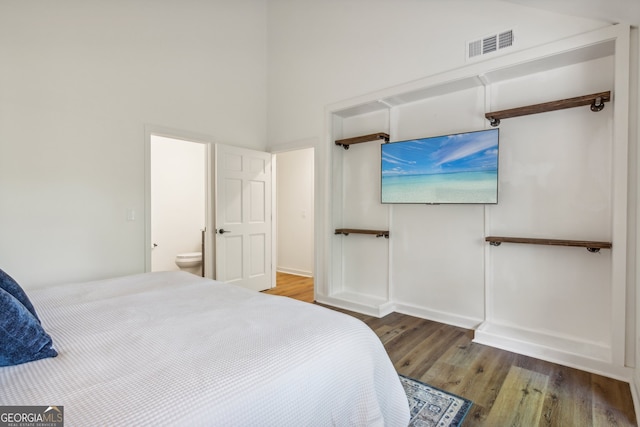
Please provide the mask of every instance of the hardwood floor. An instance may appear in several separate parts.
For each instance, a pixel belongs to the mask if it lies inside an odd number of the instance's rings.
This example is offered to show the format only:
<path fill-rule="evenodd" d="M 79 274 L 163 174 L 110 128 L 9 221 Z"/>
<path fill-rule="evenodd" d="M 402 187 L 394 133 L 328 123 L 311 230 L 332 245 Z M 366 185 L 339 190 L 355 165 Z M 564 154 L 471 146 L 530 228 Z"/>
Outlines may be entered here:
<path fill-rule="evenodd" d="M 362 320 L 379 336 L 398 372 L 473 401 L 473 405 L 464 422 L 463 427 L 480 426 L 498 427 L 505 426 L 556 426 L 560 427 L 619 426 L 637 426 L 629 385 L 623 382 L 559 365 L 497 349 L 472 342 L 473 331 L 396 313 L 378 318 L 328 307 L 351 315 Z M 277 287 L 265 293 L 287 296 L 313 303 L 313 279 L 279 273 Z"/>
<path fill-rule="evenodd" d="M 313 303 L 314 299 L 313 278 L 277 272 L 276 275 L 276 287 L 263 292 L 271 294 L 286 296 L 303 301 Z"/>

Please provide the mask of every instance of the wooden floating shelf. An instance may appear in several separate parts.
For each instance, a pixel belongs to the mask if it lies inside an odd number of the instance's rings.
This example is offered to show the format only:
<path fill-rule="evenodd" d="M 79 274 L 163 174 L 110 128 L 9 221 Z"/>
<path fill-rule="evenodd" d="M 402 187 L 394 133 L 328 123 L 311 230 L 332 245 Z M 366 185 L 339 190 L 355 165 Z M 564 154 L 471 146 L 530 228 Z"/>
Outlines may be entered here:
<path fill-rule="evenodd" d="M 352 233 L 355 234 L 367 234 L 374 235 L 377 237 L 382 237 L 389 238 L 389 230 L 381 230 L 359 229 L 344 228 L 335 229 L 335 235 L 341 234 L 347 236 Z"/>
<path fill-rule="evenodd" d="M 502 243 L 517 243 L 542 245 L 563 246 L 582 247 L 586 248 L 590 252 L 598 252 L 602 249 L 609 249 L 613 246 L 611 242 L 592 241 L 549 239 L 528 238 L 516 237 L 507 237 L 489 236 L 484 239 L 493 246 L 498 246 Z"/>
<path fill-rule="evenodd" d="M 336 140 L 334 145 L 341 146 L 345 149 L 348 149 L 351 144 L 354 144 L 368 142 L 379 140 L 383 140 L 386 142 L 388 142 L 390 138 L 387 133 L 376 133 L 372 134 L 344 139 Z"/>
<path fill-rule="evenodd" d="M 611 92 L 607 91 L 578 97 L 548 102 L 539 104 L 516 108 L 486 113 L 485 116 L 491 123 L 494 127 L 499 125 L 501 119 L 509 118 L 546 112 L 582 106 L 587 105 L 591 105 L 591 110 L 595 112 L 602 110 L 605 102 L 609 102 L 611 97 Z"/>

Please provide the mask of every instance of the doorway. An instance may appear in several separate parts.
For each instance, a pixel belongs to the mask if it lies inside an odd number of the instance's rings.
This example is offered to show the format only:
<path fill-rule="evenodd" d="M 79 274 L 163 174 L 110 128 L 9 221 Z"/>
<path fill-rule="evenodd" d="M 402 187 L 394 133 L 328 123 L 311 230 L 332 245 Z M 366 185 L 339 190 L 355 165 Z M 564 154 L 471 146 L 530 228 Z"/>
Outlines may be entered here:
<path fill-rule="evenodd" d="M 276 272 L 276 288 L 289 282 L 296 276 L 313 279 L 314 275 L 315 246 L 314 237 L 315 223 L 314 219 L 315 211 L 314 201 L 315 193 L 315 148 L 305 148 L 275 153 L 274 158 L 275 162 L 276 190 Z M 313 280 L 304 280 L 305 286 L 313 285 Z"/>
<path fill-rule="evenodd" d="M 207 144 L 198 142 L 150 134 L 150 190 L 151 243 L 152 241 L 150 271 L 172 271 L 183 270 L 198 275 L 203 275 L 204 259 L 203 255 L 206 223 L 208 185 L 207 154 Z"/>

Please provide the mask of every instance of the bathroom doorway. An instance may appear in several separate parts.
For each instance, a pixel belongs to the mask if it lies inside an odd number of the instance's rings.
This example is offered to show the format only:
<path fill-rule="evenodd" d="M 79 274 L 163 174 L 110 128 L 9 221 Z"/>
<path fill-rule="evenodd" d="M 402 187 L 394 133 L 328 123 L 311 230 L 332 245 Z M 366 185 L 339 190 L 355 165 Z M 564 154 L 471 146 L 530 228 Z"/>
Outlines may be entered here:
<path fill-rule="evenodd" d="M 151 240 L 152 244 L 151 255 L 151 271 L 173 271 L 182 270 L 199 275 L 203 274 L 203 256 L 207 211 L 208 177 L 208 144 L 199 142 L 150 134 L 150 194 Z"/>
<path fill-rule="evenodd" d="M 276 268 L 277 272 L 276 287 L 286 281 L 277 278 L 292 275 L 310 278 L 314 276 L 315 245 L 314 240 L 315 222 L 314 218 L 315 178 L 315 151 L 313 147 L 280 152 L 274 154 L 276 183 Z M 314 283 L 308 280 L 304 283 Z"/>

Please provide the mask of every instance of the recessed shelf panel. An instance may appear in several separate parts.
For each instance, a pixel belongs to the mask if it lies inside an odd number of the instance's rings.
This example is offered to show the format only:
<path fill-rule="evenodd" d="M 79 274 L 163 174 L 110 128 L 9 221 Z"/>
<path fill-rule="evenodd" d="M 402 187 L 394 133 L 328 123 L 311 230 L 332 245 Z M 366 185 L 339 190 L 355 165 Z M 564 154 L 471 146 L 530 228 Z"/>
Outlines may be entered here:
<path fill-rule="evenodd" d="M 560 52 L 555 54 L 542 57 L 530 61 L 526 61 L 510 66 L 499 68 L 483 73 L 483 77 L 488 84 L 514 79 L 534 74 L 589 61 L 615 55 L 615 41 L 610 40 L 604 42 L 596 43 L 570 50 Z"/>
<path fill-rule="evenodd" d="M 385 103 L 377 102 L 370 102 L 351 107 L 338 111 L 332 112 L 337 116 L 344 118 L 348 118 L 364 114 L 372 113 L 378 111 L 386 110 L 389 108 Z"/>
<path fill-rule="evenodd" d="M 381 101 L 392 106 L 399 106 L 432 98 L 482 86 L 481 80 L 475 76 L 461 79 L 427 87 L 422 89 L 415 90 L 384 98 Z"/>

